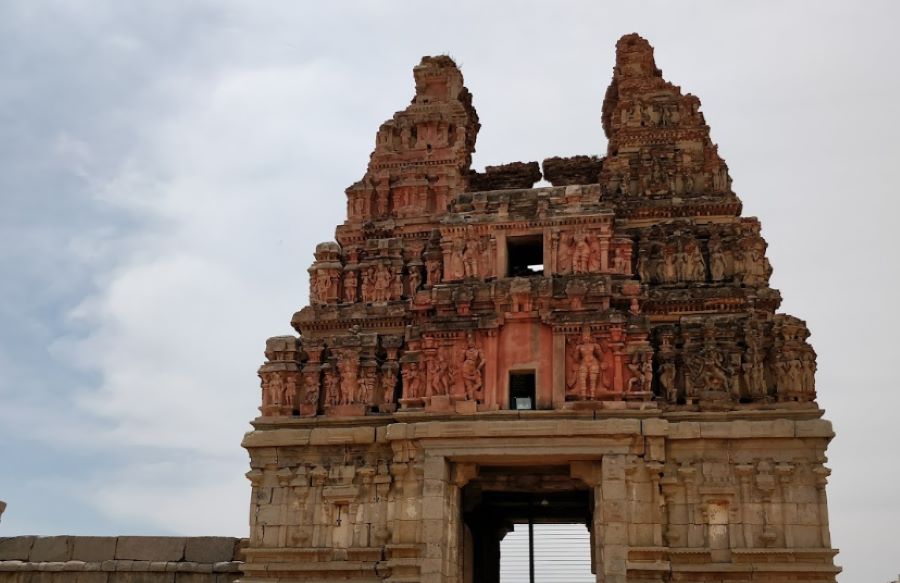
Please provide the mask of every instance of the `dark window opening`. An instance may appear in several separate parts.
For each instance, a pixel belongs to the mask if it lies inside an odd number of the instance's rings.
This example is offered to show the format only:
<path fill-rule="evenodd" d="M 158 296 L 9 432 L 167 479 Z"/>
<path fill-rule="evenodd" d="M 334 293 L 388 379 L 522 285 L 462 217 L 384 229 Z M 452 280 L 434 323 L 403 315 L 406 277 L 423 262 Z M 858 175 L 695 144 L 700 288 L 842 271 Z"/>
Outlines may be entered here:
<path fill-rule="evenodd" d="M 534 371 L 522 371 L 518 372 L 511 372 L 509 380 L 509 397 L 510 409 L 519 410 L 532 410 L 536 408 L 536 376 Z"/>
<path fill-rule="evenodd" d="M 507 239 L 508 276 L 514 277 L 521 276 L 542 275 L 544 270 L 543 246 L 543 239 L 542 234 L 518 237 L 511 237 Z"/>

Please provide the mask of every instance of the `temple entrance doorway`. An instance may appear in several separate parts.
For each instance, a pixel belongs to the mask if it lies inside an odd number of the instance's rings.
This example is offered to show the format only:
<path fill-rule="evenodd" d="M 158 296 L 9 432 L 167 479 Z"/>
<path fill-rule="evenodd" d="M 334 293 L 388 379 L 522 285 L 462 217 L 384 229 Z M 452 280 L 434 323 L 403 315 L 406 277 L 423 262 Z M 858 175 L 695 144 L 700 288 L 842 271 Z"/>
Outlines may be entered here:
<path fill-rule="evenodd" d="M 539 572 L 546 573 L 547 560 L 566 556 L 571 568 L 585 572 L 571 574 L 571 581 L 592 581 L 590 573 L 596 573 L 593 538 L 588 529 L 592 523 L 594 501 L 592 489 L 581 481 L 571 477 L 569 465 L 531 466 L 480 466 L 476 477 L 463 488 L 461 509 L 463 518 L 462 571 L 466 583 L 514 583 L 512 577 L 519 583 L 550 583 L 560 581 L 558 569 L 553 578 L 537 577 Z M 576 558 L 571 551 L 579 547 L 586 555 Z M 501 581 L 501 559 L 504 563 L 505 578 Z M 564 538 L 559 533 L 569 533 Z"/>

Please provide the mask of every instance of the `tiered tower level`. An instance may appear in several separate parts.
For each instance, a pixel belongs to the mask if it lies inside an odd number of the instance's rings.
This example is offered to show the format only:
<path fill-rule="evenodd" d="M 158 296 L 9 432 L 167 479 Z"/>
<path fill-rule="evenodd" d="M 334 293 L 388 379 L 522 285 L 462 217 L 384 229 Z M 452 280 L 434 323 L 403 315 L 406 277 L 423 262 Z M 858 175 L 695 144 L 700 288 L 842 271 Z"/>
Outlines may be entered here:
<path fill-rule="evenodd" d="M 601 120 L 609 144 L 606 157 L 578 156 L 470 170 L 480 122 L 458 66 L 447 56 L 425 57 L 414 70 L 415 96 L 408 107 L 380 126 L 365 176 L 347 189 L 347 220 L 336 228 L 336 242 L 320 243 L 310 270 L 310 303 L 291 319 L 299 336 L 269 338 L 262 368 L 262 411 L 244 442 L 251 458 L 252 532 L 244 581 L 497 582 L 500 540 L 513 523 L 525 520 L 584 523 L 591 533 L 592 561 L 598 581 L 834 581 L 836 575 L 827 522 L 825 448 L 834 434 L 815 401 L 815 356 L 804 321 L 778 312 L 780 294 L 768 286 L 771 270 L 757 218 L 743 217 L 726 165 L 712 140 L 698 98 L 663 79 L 648 41 L 634 34 L 621 38 Z M 542 175 L 552 186 L 533 188 Z"/>

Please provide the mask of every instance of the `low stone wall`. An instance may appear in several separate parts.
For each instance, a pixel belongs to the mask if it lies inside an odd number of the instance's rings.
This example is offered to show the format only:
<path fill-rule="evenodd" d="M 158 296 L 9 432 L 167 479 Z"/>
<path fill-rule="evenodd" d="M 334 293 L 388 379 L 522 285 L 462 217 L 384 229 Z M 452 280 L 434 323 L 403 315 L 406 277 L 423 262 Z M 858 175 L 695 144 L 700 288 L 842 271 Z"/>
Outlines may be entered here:
<path fill-rule="evenodd" d="M 0 583 L 233 583 L 239 576 L 243 559 L 242 551 L 247 539 L 224 537 L 163 537 L 131 536 L 109 537 L 65 536 L 38 537 L 34 536 L 0 538 Z"/>

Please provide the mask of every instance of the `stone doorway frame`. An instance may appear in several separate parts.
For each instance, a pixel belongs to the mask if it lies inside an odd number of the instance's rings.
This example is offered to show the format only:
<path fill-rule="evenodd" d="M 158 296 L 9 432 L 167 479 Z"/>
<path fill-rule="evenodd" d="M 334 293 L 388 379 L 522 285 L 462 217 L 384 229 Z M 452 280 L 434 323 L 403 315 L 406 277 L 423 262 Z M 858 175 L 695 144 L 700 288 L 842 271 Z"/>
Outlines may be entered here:
<path fill-rule="evenodd" d="M 573 420 L 536 418 L 495 424 L 466 421 L 416 424 L 415 428 L 403 424 L 391 425 L 387 436 L 396 454 L 409 455 L 409 448 L 415 448 L 422 462 L 422 540 L 424 544 L 420 575 L 420 583 L 465 583 L 463 567 L 462 488 L 478 475 L 478 465 L 502 466 L 530 464 L 539 465 L 570 465 L 570 475 L 586 484 L 593 491 L 594 511 L 589 530 L 593 533 L 592 553 L 596 558 L 598 582 L 624 581 L 626 573 L 627 541 L 627 524 L 624 512 L 625 487 L 624 472 L 629 461 L 645 454 L 646 443 L 640 419 Z M 407 435 L 406 428 L 413 429 L 413 435 Z"/>

